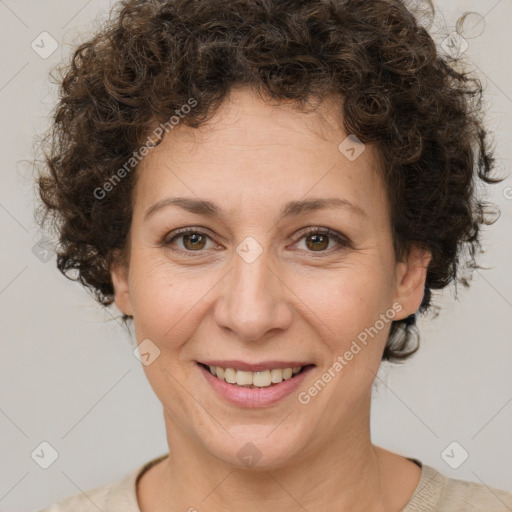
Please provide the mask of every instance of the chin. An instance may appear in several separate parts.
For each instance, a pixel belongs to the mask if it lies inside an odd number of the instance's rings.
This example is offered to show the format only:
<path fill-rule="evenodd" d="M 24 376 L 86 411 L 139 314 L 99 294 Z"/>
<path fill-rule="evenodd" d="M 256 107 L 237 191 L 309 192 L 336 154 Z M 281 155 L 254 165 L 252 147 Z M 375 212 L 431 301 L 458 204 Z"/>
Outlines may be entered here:
<path fill-rule="evenodd" d="M 281 426 L 260 424 L 256 425 L 239 425 L 228 429 L 229 434 L 223 430 L 221 435 L 218 430 L 214 438 L 203 439 L 203 446 L 213 456 L 226 464 L 240 469 L 261 470 L 273 470 L 288 466 L 304 449 L 307 444 L 308 434 L 303 431 L 303 427 L 296 425 L 297 431 L 285 419 Z"/>

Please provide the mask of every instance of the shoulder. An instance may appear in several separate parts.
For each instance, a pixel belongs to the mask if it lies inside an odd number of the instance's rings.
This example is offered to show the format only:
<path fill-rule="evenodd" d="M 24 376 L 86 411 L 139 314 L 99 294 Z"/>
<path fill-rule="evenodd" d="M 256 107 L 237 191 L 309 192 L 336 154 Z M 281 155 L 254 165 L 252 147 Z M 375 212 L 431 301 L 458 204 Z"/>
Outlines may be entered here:
<path fill-rule="evenodd" d="M 443 491 L 441 504 L 447 507 L 451 506 L 453 509 L 456 505 L 458 510 L 496 512 L 501 511 L 512 510 L 512 494 L 500 489 L 480 483 L 453 479 L 445 477 L 445 483 Z"/>
<path fill-rule="evenodd" d="M 106 505 L 108 497 L 111 493 L 112 488 L 117 484 L 114 483 L 111 483 L 102 485 L 68 497 L 38 512 L 86 512 L 102 510 L 106 510 Z"/>
<path fill-rule="evenodd" d="M 120 479 L 111 483 L 98 486 L 68 497 L 38 512 L 99 512 L 97 510 L 113 512 L 140 512 L 138 504 L 136 489 L 137 479 L 148 469 L 169 455 L 165 454 L 156 458 L 133 470 L 126 474 Z"/>
<path fill-rule="evenodd" d="M 512 510 L 512 493 L 481 483 L 467 481 L 450 478 L 445 476 L 435 469 L 429 466 L 423 465 L 421 478 L 416 490 L 403 512 L 424 512 L 431 511 L 454 512 L 499 512 Z"/>

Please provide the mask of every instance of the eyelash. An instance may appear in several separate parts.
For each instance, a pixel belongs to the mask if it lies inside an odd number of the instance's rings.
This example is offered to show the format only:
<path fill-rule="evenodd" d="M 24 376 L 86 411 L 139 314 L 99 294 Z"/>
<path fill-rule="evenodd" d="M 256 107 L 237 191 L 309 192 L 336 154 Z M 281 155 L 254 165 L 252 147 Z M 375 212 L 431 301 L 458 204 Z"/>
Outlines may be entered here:
<path fill-rule="evenodd" d="M 339 233 L 328 228 L 318 227 L 309 227 L 302 231 L 292 244 L 296 245 L 302 238 L 313 235 L 322 235 L 327 236 L 335 240 L 340 245 L 336 248 L 317 252 L 313 251 L 306 251 L 315 256 L 312 257 L 321 257 L 324 255 L 330 255 L 333 253 L 345 248 L 351 248 L 352 246 L 351 242 Z M 179 252 L 187 256 L 194 257 L 202 256 L 204 249 L 196 251 L 194 251 L 172 248 L 171 245 L 178 237 L 185 235 L 197 235 L 206 236 L 211 240 L 212 238 L 207 231 L 196 228 L 188 228 L 190 227 L 177 230 L 165 236 L 162 242 L 163 246 L 167 247 L 174 252 Z"/>

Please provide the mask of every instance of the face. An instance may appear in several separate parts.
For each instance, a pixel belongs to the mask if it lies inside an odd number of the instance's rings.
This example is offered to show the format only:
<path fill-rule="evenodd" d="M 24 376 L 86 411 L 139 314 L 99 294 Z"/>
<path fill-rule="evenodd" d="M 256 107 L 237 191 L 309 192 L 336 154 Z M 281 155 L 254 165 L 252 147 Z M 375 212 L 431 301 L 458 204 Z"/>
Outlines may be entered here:
<path fill-rule="evenodd" d="M 258 457 L 258 467 L 279 467 L 333 445 L 341 430 L 354 437 L 368 418 L 370 392 L 392 322 L 417 311 L 422 299 L 428 255 L 415 250 L 403 263 L 394 261 L 389 208 L 384 186 L 377 171 L 377 152 L 368 144 L 356 158 L 340 144 L 347 136 L 337 118 L 340 108 L 334 100 L 326 101 L 314 112 L 298 112 L 290 102 L 269 106 L 247 89 L 236 89 L 208 123 L 197 129 L 177 125 L 139 164 L 130 239 L 129 269 L 116 265 L 112 270 L 118 308 L 133 317 L 136 338 L 146 353 L 145 373 L 164 410 L 167 429 L 178 434 L 200 453 L 236 466 L 244 465 L 244 453 Z"/>

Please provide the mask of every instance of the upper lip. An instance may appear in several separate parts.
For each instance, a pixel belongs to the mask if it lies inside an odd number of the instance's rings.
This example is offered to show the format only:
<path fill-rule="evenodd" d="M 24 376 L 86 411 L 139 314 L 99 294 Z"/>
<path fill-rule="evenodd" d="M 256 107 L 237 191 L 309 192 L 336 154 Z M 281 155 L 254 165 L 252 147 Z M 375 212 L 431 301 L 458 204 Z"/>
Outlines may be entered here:
<path fill-rule="evenodd" d="M 210 366 L 216 366 L 224 368 L 231 368 L 239 370 L 255 372 L 273 369 L 279 369 L 301 367 L 313 364 L 309 362 L 299 361 L 271 361 L 256 363 L 249 363 L 237 360 L 209 360 L 207 361 L 198 361 L 201 363 Z"/>

